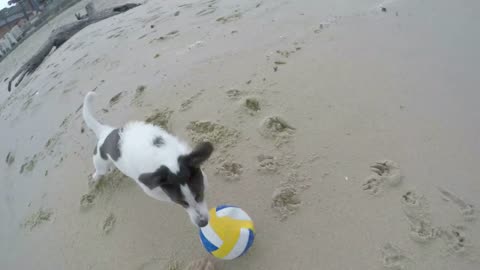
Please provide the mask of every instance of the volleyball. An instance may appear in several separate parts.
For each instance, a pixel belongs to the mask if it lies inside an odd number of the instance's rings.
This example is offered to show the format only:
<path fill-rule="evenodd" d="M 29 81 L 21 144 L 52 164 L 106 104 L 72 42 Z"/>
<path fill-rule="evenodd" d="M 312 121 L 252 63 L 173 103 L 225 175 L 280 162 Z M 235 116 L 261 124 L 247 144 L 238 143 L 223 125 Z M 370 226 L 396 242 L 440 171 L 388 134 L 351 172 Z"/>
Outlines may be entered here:
<path fill-rule="evenodd" d="M 209 211 L 210 220 L 208 225 L 200 229 L 200 240 L 207 251 L 217 258 L 227 260 L 232 260 L 245 254 L 252 245 L 254 240 L 255 234 L 254 226 L 253 222 L 246 212 L 237 207 L 228 205 L 220 205 L 219 207 L 213 208 Z"/>

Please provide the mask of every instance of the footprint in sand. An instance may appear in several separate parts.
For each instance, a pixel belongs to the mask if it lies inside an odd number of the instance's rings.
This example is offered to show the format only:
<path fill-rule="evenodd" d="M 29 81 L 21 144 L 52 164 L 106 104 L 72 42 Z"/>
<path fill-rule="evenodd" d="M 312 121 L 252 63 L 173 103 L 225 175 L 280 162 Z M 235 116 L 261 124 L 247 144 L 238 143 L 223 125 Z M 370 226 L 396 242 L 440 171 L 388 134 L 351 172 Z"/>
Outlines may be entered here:
<path fill-rule="evenodd" d="M 437 188 L 443 196 L 443 198 L 447 201 L 449 201 L 456 205 L 459 209 L 461 213 L 466 221 L 473 221 L 475 218 L 475 213 L 474 206 L 471 204 L 466 203 L 466 202 L 454 194 L 450 192 L 447 190 L 441 188 Z"/>
<path fill-rule="evenodd" d="M 123 93 L 124 92 L 121 92 L 117 94 L 112 97 L 109 102 L 109 106 L 111 107 L 118 103 L 122 97 Z"/>
<path fill-rule="evenodd" d="M 253 115 L 254 114 L 261 110 L 260 103 L 258 99 L 254 97 L 246 97 L 243 103 L 248 112 Z"/>
<path fill-rule="evenodd" d="M 138 86 L 135 92 L 135 94 L 132 100 L 131 101 L 131 105 L 140 106 L 144 105 L 143 104 L 143 100 L 142 99 L 144 92 L 145 94 L 146 86 L 142 85 L 141 85 L 139 86 Z"/>
<path fill-rule="evenodd" d="M 208 141 L 214 144 L 222 144 L 225 148 L 229 148 L 236 144 L 240 135 L 240 133 L 236 130 L 213 122 L 207 121 L 193 121 L 187 126 L 187 130 L 190 134 L 192 139 L 195 143 Z"/>
<path fill-rule="evenodd" d="M 177 261 L 175 258 L 171 258 L 167 263 L 165 268 L 163 269 L 174 270 L 178 270 L 182 268 L 181 266 L 181 262 Z"/>
<path fill-rule="evenodd" d="M 156 110 L 155 110 L 153 114 L 146 118 L 145 123 L 150 123 L 154 125 L 159 126 L 166 130 L 170 130 L 170 124 L 169 126 L 170 119 L 173 113 L 173 111 L 167 108 L 163 110 L 162 111 Z"/>
<path fill-rule="evenodd" d="M 273 173 L 277 172 L 279 164 L 275 157 L 268 155 L 261 154 L 257 156 L 257 160 L 258 164 L 257 170 L 262 173 Z"/>
<path fill-rule="evenodd" d="M 302 202 L 299 197 L 297 189 L 293 186 L 280 186 L 273 191 L 272 198 L 272 208 L 278 212 L 280 220 L 283 221 L 287 219 L 289 215 L 293 214 L 297 211 L 300 206 Z"/>
<path fill-rule="evenodd" d="M 288 63 L 285 61 L 279 60 L 275 60 L 277 61 L 274 61 L 274 65 L 273 68 L 274 72 L 277 72 L 278 71 L 278 67 L 282 65 L 286 65 Z"/>
<path fill-rule="evenodd" d="M 92 189 L 90 193 L 98 194 L 107 193 L 111 193 L 118 189 L 122 187 L 131 186 L 135 185 L 133 181 L 128 177 L 115 168 L 110 172 L 100 178 L 100 179 L 93 183 L 91 187 Z"/>
<path fill-rule="evenodd" d="M 55 153 L 55 148 L 60 141 L 61 136 L 63 135 L 64 131 L 61 131 L 56 133 L 50 138 L 48 140 L 45 144 L 44 147 L 46 151 L 46 154 L 53 156 Z"/>
<path fill-rule="evenodd" d="M 465 252 L 466 248 L 468 245 L 467 240 L 467 236 L 465 232 L 465 229 L 461 226 L 451 226 L 450 228 L 442 230 L 441 235 L 447 246 L 449 252 L 454 253 L 460 253 Z"/>
<path fill-rule="evenodd" d="M 214 264 L 209 260 L 211 259 L 204 258 L 206 259 L 201 259 L 193 262 L 188 265 L 186 269 L 187 270 L 215 270 Z"/>
<path fill-rule="evenodd" d="M 119 30 L 121 31 L 118 31 L 108 36 L 107 39 L 111 39 L 120 37 L 125 31 L 123 30 Z M 107 34 L 111 32 L 112 32 L 114 31 L 111 31 L 107 32 Z M 116 30 L 115 28 L 114 30 Z"/>
<path fill-rule="evenodd" d="M 265 119 L 261 124 L 259 132 L 263 136 L 267 138 L 274 139 L 275 141 L 275 145 L 278 147 L 284 144 L 289 142 L 295 130 L 295 128 L 290 125 L 287 121 L 282 118 L 278 116 L 270 116 Z"/>
<path fill-rule="evenodd" d="M 281 56 L 285 58 L 289 58 L 289 56 L 295 53 L 300 50 L 302 50 L 300 49 L 302 48 L 297 46 L 295 49 L 289 50 L 277 50 L 276 53 Z M 286 63 L 282 63 L 280 64 L 284 64 Z"/>
<path fill-rule="evenodd" d="M 117 169 L 113 169 L 113 171 L 101 177 L 98 181 L 94 181 L 90 180 L 89 185 L 89 192 L 81 196 L 80 203 L 80 209 L 84 210 L 88 209 L 94 205 L 97 198 L 101 195 L 105 195 L 110 196 L 117 190 L 121 188 L 127 187 L 131 187 L 135 186 L 134 182 L 131 179 L 124 175 Z"/>
<path fill-rule="evenodd" d="M 301 193 L 310 187 L 310 178 L 300 175 L 297 171 L 292 171 L 287 175 L 287 179 L 279 186 L 274 190 L 272 197 L 272 203 L 271 207 L 279 214 L 280 221 L 286 220 L 289 216 L 293 214 L 298 210 L 302 203 L 300 196 Z"/>
<path fill-rule="evenodd" d="M 178 5 L 179 8 L 183 8 L 187 9 L 188 8 L 192 8 L 193 6 L 193 4 L 191 3 L 188 3 L 184 4 Z"/>
<path fill-rule="evenodd" d="M 385 160 L 383 161 L 377 162 L 371 166 L 371 170 L 375 173 L 383 178 L 389 185 L 394 186 L 398 185 L 401 181 L 403 178 L 400 171 L 399 166 L 394 162 L 390 160 Z"/>
<path fill-rule="evenodd" d="M 241 18 L 242 16 L 243 15 L 239 12 L 236 12 L 232 14 L 227 16 L 223 16 L 216 19 L 216 21 L 221 23 L 224 24 L 235 21 Z"/>
<path fill-rule="evenodd" d="M 15 157 L 13 153 L 11 152 L 9 152 L 6 157 L 5 161 L 8 166 L 12 165 L 14 163 L 15 159 Z"/>
<path fill-rule="evenodd" d="M 202 4 L 208 6 L 195 14 L 198 16 L 205 16 L 214 13 L 217 9 L 218 7 L 214 5 L 217 4 L 218 0 L 212 0 L 201 3 Z"/>
<path fill-rule="evenodd" d="M 84 194 L 81 198 L 80 203 L 80 207 L 83 209 L 87 209 L 93 206 L 95 201 L 96 195 L 95 193 L 87 193 L 89 194 Z"/>
<path fill-rule="evenodd" d="M 72 42 L 71 45 L 70 45 L 65 49 L 71 51 L 72 51 L 72 52 L 76 50 L 84 47 L 85 43 L 86 42 L 80 41 L 82 42 L 78 42 L 76 43 Z"/>
<path fill-rule="evenodd" d="M 410 235 L 413 240 L 424 243 L 436 238 L 439 233 L 438 229 L 433 226 L 430 211 L 429 206 L 426 200 L 423 196 L 418 195 L 415 191 L 409 191 L 402 195 L 401 200 L 404 212 L 409 222 L 410 226 Z"/>
<path fill-rule="evenodd" d="M 227 90 L 226 93 L 227 97 L 231 99 L 232 100 L 238 100 L 243 94 L 244 96 L 244 92 L 240 90 L 236 89 L 229 89 L 231 90 Z"/>
<path fill-rule="evenodd" d="M 58 168 L 63 162 L 66 156 L 61 156 L 58 161 L 54 166 L 56 168 Z"/>
<path fill-rule="evenodd" d="M 114 214 L 112 213 L 110 213 L 105 220 L 102 226 L 102 230 L 104 234 L 109 234 L 112 230 L 114 227 L 116 222 L 116 218 Z"/>
<path fill-rule="evenodd" d="M 148 36 L 150 34 L 146 33 L 148 34 L 144 34 L 137 38 L 139 40 L 140 40 Z"/>
<path fill-rule="evenodd" d="M 154 42 L 163 41 L 164 41 L 175 38 L 175 37 L 179 36 L 179 31 L 177 30 L 175 30 L 168 33 L 163 36 L 157 37 L 159 38 L 155 38 L 149 41 L 150 44 Z"/>
<path fill-rule="evenodd" d="M 86 53 L 86 54 L 77 59 L 72 65 L 73 66 L 75 66 L 79 64 L 87 57 L 88 57 L 88 53 Z M 79 69 L 82 67 L 78 66 L 77 69 Z"/>
<path fill-rule="evenodd" d="M 389 160 L 385 160 L 374 163 L 370 166 L 371 170 L 374 174 L 367 177 L 365 181 L 362 185 L 362 189 L 368 193 L 374 195 L 378 194 L 382 192 L 385 184 L 387 184 L 392 187 L 400 184 L 403 178 L 399 166 L 393 161 Z"/>
<path fill-rule="evenodd" d="M 68 126 L 71 120 L 73 115 L 71 113 L 67 115 L 62 122 L 59 127 L 64 128 Z"/>
<path fill-rule="evenodd" d="M 375 176 L 369 176 L 362 185 L 362 189 L 368 193 L 374 195 L 378 194 L 382 190 L 381 188 L 382 182 Z"/>
<path fill-rule="evenodd" d="M 34 213 L 25 220 L 21 225 L 21 227 L 29 229 L 31 231 L 38 226 L 43 223 L 50 221 L 53 214 L 53 211 L 50 209 L 45 209 L 41 208 L 36 212 Z"/>
<path fill-rule="evenodd" d="M 203 94 L 205 90 L 203 89 L 197 93 L 183 102 L 182 103 L 180 107 L 180 111 L 185 111 L 191 108 L 194 101 L 195 101 Z"/>
<path fill-rule="evenodd" d="M 227 181 L 235 181 L 239 180 L 243 172 L 243 167 L 241 164 L 233 162 L 228 162 L 228 161 L 221 164 L 218 168 L 217 166 L 216 174 L 223 176 Z"/>
<path fill-rule="evenodd" d="M 395 246 L 390 243 L 388 243 L 383 246 L 381 253 L 382 251 L 382 256 L 383 264 L 386 269 L 397 270 L 403 270 L 414 269 L 412 268 L 413 264 L 413 261 L 408 257 L 405 254 L 401 249 Z"/>
<path fill-rule="evenodd" d="M 82 121 L 80 129 L 80 133 L 83 134 L 85 132 L 86 126 L 84 121 Z"/>
<path fill-rule="evenodd" d="M 198 16 L 204 16 L 214 13 L 217 9 L 217 7 L 213 6 L 203 9 L 195 14 Z"/>
<path fill-rule="evenodd" d="M 314 29 L 314 32 L 315 34 L 319 34 L 321 32 L 325 29 L 325 25 L 324 24 L 320 24 L 318 28 Z"/>
<path fill-rule="evenodd" d="M 172 257 L 167 259 L 161 258 L 153 258 L 146 262 L 142 264 L 137 268 L 135 269 L 140 270 L 157 270 L 161 269 L 174 270 L 185 269 L 182 267 L 183 263 L 179 261 L 173 255 Z M 210 268 L 193 268 L 196 270 L 200 270 L 204 269 L 207 270 Z"/>
<path fill-rule="evenodd" d="M 150 260 L 141 264 L 137 269 L 138 270 L 154 270 L 161 269 L 163 260 L 159 258 L 151 258 Z"/>
<path fill-rule="evenodd" d="M 28 172 L 32 172 L 34 169 L 37 161 L 37 157 L 35 154 L 32 158 L 28 158 L 26 162 L 23 164 L 21 166 L 19 173 L 22 174 L 25 172 L 28 173 Z"/>
<path fill-rule="evenodd" d="M 32 96 L 28 96 L 24 103 L 22 104 L 21 111 L 26 111 L 30 106 L 33 102 L 33 100 Z"/>

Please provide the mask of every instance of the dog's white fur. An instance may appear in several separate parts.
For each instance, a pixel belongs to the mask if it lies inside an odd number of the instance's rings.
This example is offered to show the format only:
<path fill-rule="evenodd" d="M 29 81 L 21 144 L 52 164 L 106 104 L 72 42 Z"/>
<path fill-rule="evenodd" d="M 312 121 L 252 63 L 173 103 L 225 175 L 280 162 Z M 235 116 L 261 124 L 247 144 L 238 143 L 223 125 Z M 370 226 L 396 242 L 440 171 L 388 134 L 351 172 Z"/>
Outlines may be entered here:
<path fill-rule="evenodd" d="M 170 202 L 171 201 L 167 194 L 159 187 L 151 189 L 138 180 L 141 174 L 154 172 L 162 165 L 168 167 L 173 174 L 179 172 L 178 157 L 191 153 L 192 149 L 184 142 L 157 126 L 137 121 L 128 123 L 124 126 L 120 136 L 121 154 L 120 158 L 116 161 L 110 158 L 107 160 L 102 159 L 100 155 L 100 147 L 108 136 L 115 128 L 99 123 L 93 116 L 91 112 L 93 98 L 96 94 L 90 91 L 85 97 L 83 107 L 83 118 L 87 125 L 96 135 L 98 139 L 96 154 L 92 157 L 96 172 L 92 175 L 93 181 L 98 181 L 101 177 L 109 172 L 114 166 L 127 176 L 133 179 L 143 190 L 147 194 L 155 199 Z M 202 203 L 197 203 L 191 191 L 187 185 L 182 185 L 181 190 L 184 197 L 189 206 L 186 210 L 193 224 L 196 224 L 199 218 L 208 218 L 208 209 L 205 199 Z M 151 142 L 157 137 L 163 138 L 163 144 L 161 148 L 155 147 Z M 202 170 L 205 188 L 207 187 L 207 178 Z"/>

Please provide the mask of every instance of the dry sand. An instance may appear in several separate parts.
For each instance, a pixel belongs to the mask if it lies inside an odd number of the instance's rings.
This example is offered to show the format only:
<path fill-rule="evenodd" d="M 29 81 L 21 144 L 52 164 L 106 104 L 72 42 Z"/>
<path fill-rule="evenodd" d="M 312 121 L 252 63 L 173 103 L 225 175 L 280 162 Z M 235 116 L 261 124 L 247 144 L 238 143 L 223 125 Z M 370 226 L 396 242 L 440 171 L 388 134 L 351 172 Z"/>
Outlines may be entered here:
<path fill-rule="evenodd" d="M 211 180 L 207 196 L 210 207 L 224 202 L 241 206 L 253 217 L 257 230 L 256 242 L 248 255 L 233 261 L 215 263 L 218 269 L 480 269 L 480 228 L 476 211 L 480 203 L 479 161 L 480 65 L 479 1 L 416 0 L 380 1 L 370 0 L 204 1 L 188 2 L 151 0 L 136 9 L 85 28 L 46 59 L 39 69 L 8 95 L 6 81 L 48 35 L 52 28 L 72 20 L 87 2 L 82 2 L 55 18 L 0 63 L 0 96 L 1 154 L 5 162 L 0 163 L 0 269 L 183 269 L 190 261 L 207 256 L 198 239 L 197 232 L 182 209 L 152 200 L 128 179 L 115 172 L 97 188 L 88 187 L 88 179 L 93 170 L 91 156 L 95 142 L 93 133 L 85 128 L 79 110 L 85 92 L 95 90 L 100 94 L 96 102 L 98 118 L 115 126 L 131 119 L 150 119 L 189 141 L 212 140 L 218 150 L 205 168 Z M 99 9 L 124 1 L 96 1 Z"/>

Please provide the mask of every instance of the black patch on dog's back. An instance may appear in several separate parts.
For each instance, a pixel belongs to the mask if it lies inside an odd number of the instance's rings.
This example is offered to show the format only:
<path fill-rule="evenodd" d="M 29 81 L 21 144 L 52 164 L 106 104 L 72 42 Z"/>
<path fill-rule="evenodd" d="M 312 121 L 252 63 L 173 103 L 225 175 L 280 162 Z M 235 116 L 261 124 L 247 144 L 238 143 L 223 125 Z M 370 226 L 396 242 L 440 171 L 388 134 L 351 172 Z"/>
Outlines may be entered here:
<path fill-rule="evenodd" d="M 157 147 L 161 147 L 160 146 L 164 145 L 165 141 L 164 140 L 161 136 L 157 136 L 159 137 L 155 137 L 153 141 L 153 145 Z"/>
<path fill-rule="evenodd" d="M 97 153 L 97 149 L 98 145 L 95 145 L 94 151 L 93 154 L 96 155 Z"/>
<path fill-rule="evenodd" d="M 121 155 L 119 142 L 121 129 L 114 129 L 106 138 L 102 145 L 100 147 L 100 155 L 102 159 L 107 160 L 109 155 L 112 160 L 117 161 L 120 157 Z"/>

